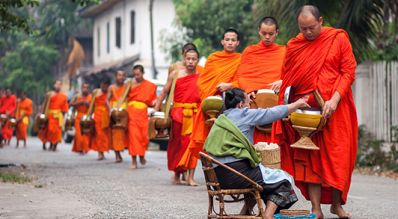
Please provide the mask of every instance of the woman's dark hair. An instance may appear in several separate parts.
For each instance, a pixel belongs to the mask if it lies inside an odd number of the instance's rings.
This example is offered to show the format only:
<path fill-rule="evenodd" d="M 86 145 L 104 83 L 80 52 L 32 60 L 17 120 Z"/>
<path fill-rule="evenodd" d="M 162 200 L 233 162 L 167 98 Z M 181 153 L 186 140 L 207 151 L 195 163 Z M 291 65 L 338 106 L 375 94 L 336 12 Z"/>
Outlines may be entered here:
<path fill-rule="evenodd" d="M 236 105 L 241 102 L 244 102 L 246 97 L 245 98 L 245 93 L 242 89 L 238 88 L 232 88 L 225 91 L 225 93 L 224 104 L 226 109 L 236 108 Z"/>

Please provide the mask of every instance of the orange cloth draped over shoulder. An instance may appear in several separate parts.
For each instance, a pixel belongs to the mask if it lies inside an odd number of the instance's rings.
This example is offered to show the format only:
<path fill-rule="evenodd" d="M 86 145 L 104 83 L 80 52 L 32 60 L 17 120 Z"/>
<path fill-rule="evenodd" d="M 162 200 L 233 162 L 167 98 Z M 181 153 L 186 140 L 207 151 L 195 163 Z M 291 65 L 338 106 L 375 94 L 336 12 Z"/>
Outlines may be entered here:
<path fill-rule="evenodd" d="M 247 47 L 244 51 L 242 55 L 242 60 L 237 72 L 237 78 L 240 89 L 241 87 L 247 93 L 248 93 L 262 89 L 269 89 L 271 84 L 276 81 L 281 79 L 282 67 L 285 56 L 286 50 L 285 46 L 282 46 L 275 43 L 267 47 L 261 40 L 258 44 L 252 45 Z M 266 133 L 257 129 L 255 129 L 253 138 L 254 144 L 260 142 L 272 142 L 271 135 L 270 133 Z"/>
<path fill-rule="evenodd" d="M 17 102 L 18 107 L 16 113 L 16 118 L 20 121 L 17 123 L 16 132 L 16 136 L 17 140 L 26 140 L 27 136 L 27 129 L 29 125 L 29 119 L 32 114 L 33 110 L 32 105 L 32 100 L 28 98 L 24 98 L 23 100 L 19 100 L 18 104 Z"/>
<path fill-rule="evenodd" d="M 198 71 L 197 73 L 188 75 L 177 79 L 175 87 L 173 103 L 173 108 L 171 111 L 170 116 L 172 120 L 172 128 L 167 151 L 168 165 L 168 169 L 172 171 L 179 172 L 183 171 L 183 169 L 178 167 L 182 157 L 188 146 L 192 132 L 194 124 L 194 119 L 197 113 L 197 110 L 200 109 L 200 98 L 197 83 L 199 76 Z M 188 131 L 184 131 L 187 126 L 192 127 Z"/>
<path fill-rule="evenodd" d="M 203 73 L 200 73 L 197 85 L 199 90 L 200 98 L 202 103 L 208 96 L 221 95 L 216 88 L 217 85 L 223 82 L 228 83 L 232 83 L 232 87 L 238 87 L 238 84 L 236 80 L 236 72 L 241 61 L 241 53 L 228 53 L 224 51 L 220 51 L 213 53 L 208 57 Z M 195 118 L 193 131 L 189 145 L 178 165 L 184 169 L 195 169 L 196 167 L 199 156 L 199 152 L 203 150 L 203 145 L 207 137 L 210 130 L 209 126 L 205 124 L 206 116 L 201 107 L 199 107 Z"/>
<path fill-rule="evenodd" d="M 156 98 L 156 92 L 157 86 L 153 83 L 147 80 L 143 80 L 139 85 L 133 85 L 130 90 L 128 97 L 128 102 L 127 111 L 129 116 L 128 127 L 128 143 L 129 154 L 132 156 L 144 156 L 148 146 L 149 141 L 148 132 L 148 125 L 149 121 L 148 116 L 148 106 L 152 106 Z"/>
<path fill-rule="evenodd" d="M 89 106 L 85 104 L 79 104 L 76 108 L 76 113 L 74 125 L 75 129 L 75 133 L 73 145 L 72 150 L 74 152 L 88 152 L 90 149 L 90 136 L 88 135 L 82 135 L 80 126 L 80 122 L 82 117 L 87 114 Z M 85 102 L 90 103 L 92 98 L 91 94 L 90 94 L 86 96 L 80 95 L 75 99 L 76 103 L 80 103 Z"/>
<path fill-rule="evenodd" d="M 336 110 L 328 120 L 326 126 L 312 137 L 313 142 L 319 147 L 320 151 L 314 151 L 292 148 L 289 146 L 300 138 L 289 122 L 278 121 L 273 126 L 275 138 L 281 149 L 282 168 L 293 176 L 298 187 L 307 200 L 309 199 L 307 187 L 309 183 L 322 184 L 321 191 L 321 203 L 326 204 L 332 204 L 332 188 L 342 191 L 342 204 L 346 203 L 348 191 L 350 186 L 352 172 L 354 168 L 356 156 L 358 127 L 355 107 L 351 87 L 355 77 L 356 62 L 348 36 L 345 30 L 323 27 L 319 37 L 311 42 L 307 40 L 300 34 L 288 42 L 287 53 L 283 73 L 283 82 L 279 97 L 280 104 L 283 104 L 283 94 L 288 86 L 293 86 L 293 101 L 307 94 L 311 94 L 316 88 L 326 102 L 330 99 L 336 91 L 342 96 Z M 319 107 L 314 97 L 310 95 L 309 104 L 313 107 Z"/>
<path fill-rule="evenodd" d="M 9 95 L 11 96 L 6 96 L 2 99 L 2 103 L 0 111 L 0 113 L 6 113 L 10 116 L 14 116 L 15 111 L 17 102 L 17 99 L 15 95 Z M 9 121 L 7 121 L 5 125 L 2 127 L 2 131 L 3 137 L 5 140 L 10 140 L 12 137 L 13 133 L 13 129 L 11 128 L 9 128 Z"/>
<path fill-rule="evenodd" d="M 118 151 L 122 151 L 128 146 L 127 131 L 128 130 L 117 128 L 119 129 L 115 129 L 111 128 L 111 145 L 113 150 Z M 118 100 L 121 98 L 124 92 L 127 87 L 126 85 L 120 86 L 112 85 L 110 89 L 111 94 L 110 99 L 110 104 L 112 108 L 116 108 Z M 122 108 L 126 109 L 127 108 L 126 104 L 122 104 Z"/>
<path fill-rule="evenodd" d="M 50 98 L 48 116 L 48 122 L 47 126 L 44 131 L 43 129 L 40 134 L 39 137 L 43 143 L 48 142 L 52 144 L 56 144 L 62 141 L 62 128 L 64 120 L 63 113 L 67 112 L 68 110 L 68 106 L 67 97 L 64 93 L 60 92 L 54 92 L 51 96 Z"/>
<path fill-rule="evenodd" d="M 94 110 L 95 132 L 93 137 L 92 135 L 91 142 L 91 149 L 92 149 L 98 152 L 105 152 L 109 150 L 110 144 L 110 139 L 109 116 L 109 110 L 107 106 L 107 93 L 103 93 L 102 91 L 98 91 L 96 98 L 95 96 L 94 105 Z"/>

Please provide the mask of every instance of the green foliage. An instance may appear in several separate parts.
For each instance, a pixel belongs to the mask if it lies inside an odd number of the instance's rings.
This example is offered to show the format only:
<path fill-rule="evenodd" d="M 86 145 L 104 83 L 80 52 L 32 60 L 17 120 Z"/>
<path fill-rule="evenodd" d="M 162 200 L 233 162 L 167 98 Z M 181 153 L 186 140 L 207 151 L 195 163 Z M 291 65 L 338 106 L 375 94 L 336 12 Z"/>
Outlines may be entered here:
<path fill-rule="evenodd" d="M 376 168 L 380 170 L 391 170 L 398 173 L 398 153 L 396 144 L 386 145 L 383 141 L 372 138 L 374 137 L 365 129 L 367 128 L 363 125 L 359 127 L 358 142 L 357 163 L 355 164 L 359 167 L 371 167 Z"/>
<path fill-rule="evenodd" d="M 18 173 L 16 173 L 9 171 L 0 171 L 0 181 L 4 183 L 7 182 L 16 183 L 21 184 L 31 182 L 31 178 L 28 177 Z"/>
<path fill-rule="evenodd" d="M 39 4 L 39 0 L 4 0 L 0 1 L 0 31 L 7 31 L 11 29 L 21 29 L 25 31 L 25 32 L 29 32 L 30 30 L 28 19 L 29 19 L 28 16 L 21 15 L 17 9 L 37 6 Z"/>
<path fill-rule="evenodd" d="M 211 0 L 174 0 L 177 15 L 181 24 L 189 30 L 188 35 L 197 46 L 202 55 L 206 56 L 213 52 L 222 48 L 220 42 L 224 30 L 231 27 L 237 29 L 241 34 L 241 43 L 240 50 L 242 50 L 249 44 L 257 41 L 256 33 L 257 29 L 252 11 L 253 0 L 243 0 L 239 1 L 229 0 L 219 0 L 215 1 Z"/>
<path fill-rule="evenodd" d="M 33 39 L 27 39 L 20 42 L 16 50 L 8 52 L 5 56 L 0 59 L 0 64 L 3 66 L 0 71 L 0 77 L 5 79 L 0 81 L 0 86 L 5 87 L 10 87 L 14 90 L 22 91 L 23 90 L 28 91 L 29 95 L 38 103 L 41 97 L 50 86 L 54 78 L 53 79 L 52 69 L 59 56 L 58 51 L 54 48 L 43 43 L 38 42 Z"/>

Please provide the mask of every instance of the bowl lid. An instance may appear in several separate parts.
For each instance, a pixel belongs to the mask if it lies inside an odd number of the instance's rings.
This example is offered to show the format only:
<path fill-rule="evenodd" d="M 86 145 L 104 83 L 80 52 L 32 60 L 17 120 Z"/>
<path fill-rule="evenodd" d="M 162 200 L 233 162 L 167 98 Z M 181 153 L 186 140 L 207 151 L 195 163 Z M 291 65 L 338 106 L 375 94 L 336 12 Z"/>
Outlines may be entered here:
<path fill-rule="evenodd" d="M 257 94 L 264 93 L 270 93 L 275 94 L 275 92 L 273 90 L 269 89 L 261 89 L 257 91 Z"/>
<path fill-rule="evenodd" d="M 300 110 L 302 109 L 297 109 L 296 112 L 299 113 L 314 115 L 321 115 L 321 111 L 318 109 L 313 109 L 309 108 L 311 109 Z"/>
<path fill-rule="evenodd" d="M 153 117 L 156 117 L 163 118 L 165 114 L 164 112 L 154 112 L 153 115 Z"/>
<path fill-rule="evenodd" d="M 208 97 L 204 100 L 209 99 L 213 99 L 222 100 L 222 97 L 218 96 L 210 96 Z"/>

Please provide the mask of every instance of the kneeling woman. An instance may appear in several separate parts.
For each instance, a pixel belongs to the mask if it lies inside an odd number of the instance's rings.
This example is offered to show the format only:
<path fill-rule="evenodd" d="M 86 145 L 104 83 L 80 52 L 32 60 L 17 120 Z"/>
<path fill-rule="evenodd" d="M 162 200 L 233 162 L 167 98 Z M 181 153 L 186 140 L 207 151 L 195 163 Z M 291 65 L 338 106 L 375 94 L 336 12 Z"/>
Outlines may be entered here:
<path fill-rule="evenodd" d="M 266 218 L 273 218 L 274 213 L 279 210 L 288 208 L 294 204 L 298 199 L 292 187 L 292 177 L 283 171 L 278 169 L 271 169 L 260 164 L 260 159 L 252 144 L 253 140 L 253 134 L 255 126 L 269 124 L 286 116 L 297 109 L 309 107 L 305 97 L 289 105 L 284 105 L 266 109 L 249 109 L 249 99 L 242 89 L 234 88 L 226 91 L 225 95 L 224 104 L 226 109 L 223 114 L 218 117 L 211 130 L 205 143 L 205 150 L 216 159 L 247 176 L 263 187 L 262 198 L 266 204 L 265 214 Z M 219 166 L 215 168 L 221 187 L 225 189 L 240 188 L 248 188 L 251 184 L 233 173 Z"/>

